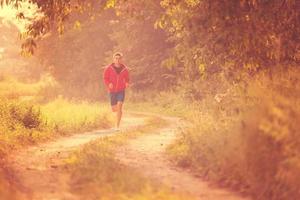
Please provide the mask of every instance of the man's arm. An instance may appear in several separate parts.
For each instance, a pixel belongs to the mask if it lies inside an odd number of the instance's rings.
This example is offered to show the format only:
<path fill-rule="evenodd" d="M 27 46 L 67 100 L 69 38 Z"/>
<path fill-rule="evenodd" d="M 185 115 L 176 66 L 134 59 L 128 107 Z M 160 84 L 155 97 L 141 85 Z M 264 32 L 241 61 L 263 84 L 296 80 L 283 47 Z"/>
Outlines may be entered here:
<path fill-rule="evenodd" d="M 108 87 L 110 82 L 109 81 L 109 72 L 108 67 L 105 67 L 103 75 L 103 80 L 104 84 Z"/>
<path fill-rule="evenodd" d="M 126 69 L 125 78 L 125 82 L 127 88 L 129 84 L 129 82 L 130 81 L 128 69 Z"/>

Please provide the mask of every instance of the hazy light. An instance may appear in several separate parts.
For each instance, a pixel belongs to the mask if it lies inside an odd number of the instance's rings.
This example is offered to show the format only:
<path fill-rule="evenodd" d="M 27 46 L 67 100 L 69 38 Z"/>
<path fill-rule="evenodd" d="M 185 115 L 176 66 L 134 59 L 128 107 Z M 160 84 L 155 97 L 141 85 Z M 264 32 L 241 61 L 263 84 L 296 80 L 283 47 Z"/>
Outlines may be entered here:
<path fill-rule="evenodd" d="M 0 6 L 0 18 L 2 18 L 4 23 L 6 22 L 10 22 L 16 25 L 21 32 L 25 31 L 26 27 L 26 26 L 29 22 L 30 21 L 26 19 L 22 19 L 20 20 L 16 19 L 17 14 L 21 12 L 27 17 L 32 18 L 37 15 L 36 13 L 37 9 L 36 6 L 27 2 L 23 2 L 19 8 L 18 10 L 12 6 L 9 6 L 5 5 L 1 8 Z"/>

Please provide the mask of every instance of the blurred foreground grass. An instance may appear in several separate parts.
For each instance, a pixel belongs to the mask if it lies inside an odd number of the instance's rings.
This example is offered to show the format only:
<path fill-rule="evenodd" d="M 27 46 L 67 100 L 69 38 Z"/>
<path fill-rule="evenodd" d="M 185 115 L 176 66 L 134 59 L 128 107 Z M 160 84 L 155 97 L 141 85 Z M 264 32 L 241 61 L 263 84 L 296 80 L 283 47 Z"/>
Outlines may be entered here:
<path fill-rule="evenodd" d="M 182 91 L 156 92 L 145 95 L 132 92 L 129 97 L 131 103 L 127 106 L 132 110 L 140 110 L 179 116 L 190 122 L 192 126 L 180 132 L 175 143 L 169 146 L 168 151 L 171 159 L 179 166 L 190 168 L 203 178 L 234 189 L 250 195 L 255 199 L 262 200 L 277 200 L 296 199 L 300 198 L 300 97 L 300 71 L 297 67 L 283 72 L 274 73 L 272 78 L 263 73 L 254 78 L 232 84 L 228 84 L 227 91 L 217 95 L 205 87 L 210 85 L 219 86 L 217 82 L 207 82 L 197 86 L 202 98 L 197 101 L 186 97 Z M 225 80 L 219 80 L 220 84 L 226 85 Z"/>
<path fill-rule="evenodd" d="M 192 198 L 183 194 L 176 193 L 169 188 L 165 186 L 151 181 L 134 170 L 123 165 L 114 158 L 114 151 L 128 140 L 143 134 L 151 133 L 158 128 L 166 125 L 166 122 L 158 118 L 151 118 L 145 126 L 141 126 L 133 130 L 109 137 L 103 138 L 84 146 L 84 147 L 73 154 L 66 160 L 68 168 L 72 177 L 72 182 L 70 183 L 72 191 L 83 199 L 120 200 L 159 200 L 157 199 L 165 200 L 169 199 L 176 200 L 187 200 Z"/>
<path fill-rule="evenodd" d="M 52 80 L 47 78 L 38 82 L 30 83 L 24 83 L 10 77 L 0 80 L 0 171 L 0 199 L 23 199 L 20 196 L 14 178 L 12 178 L 13 173 L 8 173 L 8 170 L 4 170 L 6 165 L 5 158 L 12 150 L 56 138 L 63 135 L 87 131 L 93 129 L 100 129 L 112 126 L 112 115 L 107 104 L 101 103 L 93 103 L 82 101 L 67 100 L 57 95 L 56 85 Z"/>

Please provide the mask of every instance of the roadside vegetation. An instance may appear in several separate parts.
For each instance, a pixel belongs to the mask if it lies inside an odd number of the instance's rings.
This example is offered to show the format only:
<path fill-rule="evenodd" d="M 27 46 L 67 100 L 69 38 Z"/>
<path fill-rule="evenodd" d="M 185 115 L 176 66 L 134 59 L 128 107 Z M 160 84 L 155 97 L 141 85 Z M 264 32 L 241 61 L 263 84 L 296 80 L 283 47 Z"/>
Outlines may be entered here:
<path fill-rule="evenodd" d="M 119 135 L 99 139 L 84 146 L 70 156 L 66 161 L 67 168 L 71 174 L 72 180 L 70 184 L 72 192 L 73 192 L 83 198 L 90 199 L 98 199 L 125 200 L 129 199 L 134 200 L 154 200 L 161 199 L 184 200 L 192 199 L 192 198 L 183 194 L 172 192 L 171 188 L 154 182 L 148 179 L 133 169 L 123 165 L 116 160 L 114 155 L 115 149 L 125 144 L 128 139 L 132 139 L 144 134 L 151 133 L 156 130 L 167 125 L 165 121 L 156 117 L 154 117 L 149 119 L 146 124 L 130 131 L 124 132 Z"/>
<path fill-rule="evenodd" d="M 102 103 L 94 103 L 83 101 L 68 100 L 64 98 L 60 97 L 46 101 L 47 97 L 43 98 L 39 95 L 43 88 L 47 89 L 46 84 L 41 82 L 37 83 L 23 83 L 14 79 L 10 80 L 5 80 L 0 83 L 1 93 L 0 102 L 0 159 L 1 157 L 0 166 L 0 198 L 9 199 L 20 198 L 21 193 L 17 196 L 18 187 L 13 173 L 5 163 L 5 157 L 16 150 L 43 142 L 56 139 L 59 137 L 91 130 L 109 128 L 112 124 L 112 114 L 106 104 Z"/>

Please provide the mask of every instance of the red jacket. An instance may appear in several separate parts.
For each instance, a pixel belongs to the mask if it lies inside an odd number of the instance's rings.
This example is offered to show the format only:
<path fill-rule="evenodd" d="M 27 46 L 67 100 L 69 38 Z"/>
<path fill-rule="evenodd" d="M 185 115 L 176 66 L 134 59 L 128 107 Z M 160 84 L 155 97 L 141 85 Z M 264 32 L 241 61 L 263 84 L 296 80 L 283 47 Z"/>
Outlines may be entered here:
<path fill-rule="evenodd" d="M 121 64 L 123 68 L 121 72 L 118 75 L 117 73 L 113 67 L 113 64 L 109 64 L 111 65 L 106 66 L 103 75 L 103 81 L 107 88 L 108 92 L 118 92 L 124 90 L 126 87 L 126 83 L 129 83 L 129 74 L 128 69 L 125 65 Z M 111 89 L 107 86 L 109 86 L 109 82 L 113 84 L 113 88 Z"/>

